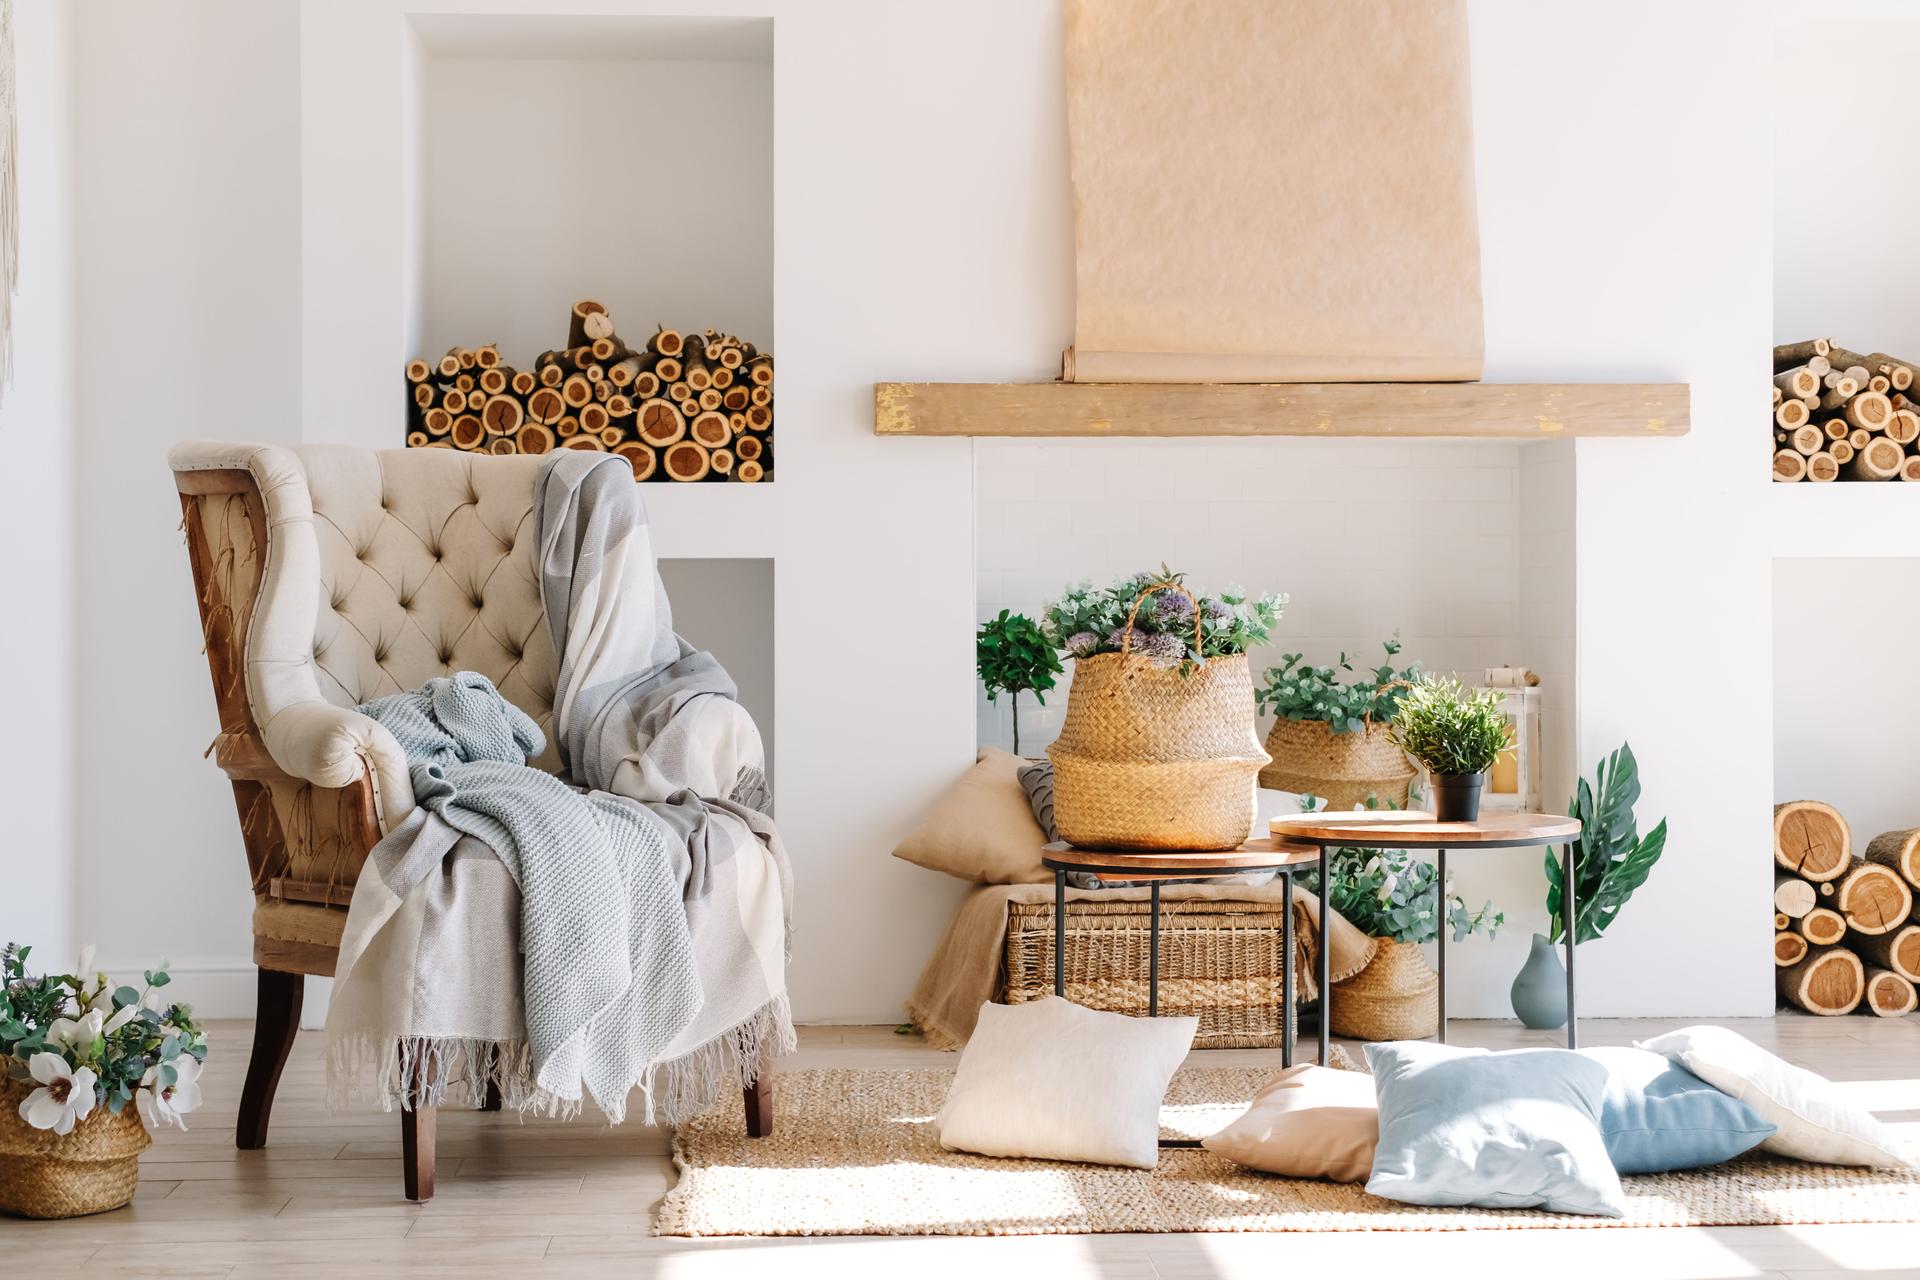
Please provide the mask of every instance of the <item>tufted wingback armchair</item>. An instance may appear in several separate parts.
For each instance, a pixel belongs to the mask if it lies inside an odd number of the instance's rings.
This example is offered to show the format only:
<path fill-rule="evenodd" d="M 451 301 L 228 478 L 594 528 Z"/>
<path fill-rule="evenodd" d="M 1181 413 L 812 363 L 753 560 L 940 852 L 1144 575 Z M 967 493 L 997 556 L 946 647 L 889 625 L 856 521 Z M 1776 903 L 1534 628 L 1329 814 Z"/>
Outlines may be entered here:
<path fill-rule="evenodd" d="M 237 1144 L 248 1149 L 265 1145 L 273 1093 L 297 1029 L 304 974 L 332 975 L 353 885 L 370 848 L 407 816 L 414 802 L 404 755 L 389 732 L 352 708 L 456 671 L 481 672 L 547 732 L 549 749 L 537 765 L 556 768 L 550 725 L 556 666 L 538 587 L 532 505 L 539 459 L 430 449 L 376 451 L 329 445 L 286 447 L 189 441 L 170 452 L 221 726 L 211 754 L 232 781 L 255 899 L 252 936 L 260 988 L 255 1040 L 239 1114 Z M 431 1195 L 431 1127 L 424 1162 L 407 1160 L 408 1198 Z M 757 1086 L 747 1097 L 749 1131 L 758 1136 L 770 1127 L 770 1097 Z M 403 1111 L 404 1146 L 414 1155 L 417 1117 Z"/>

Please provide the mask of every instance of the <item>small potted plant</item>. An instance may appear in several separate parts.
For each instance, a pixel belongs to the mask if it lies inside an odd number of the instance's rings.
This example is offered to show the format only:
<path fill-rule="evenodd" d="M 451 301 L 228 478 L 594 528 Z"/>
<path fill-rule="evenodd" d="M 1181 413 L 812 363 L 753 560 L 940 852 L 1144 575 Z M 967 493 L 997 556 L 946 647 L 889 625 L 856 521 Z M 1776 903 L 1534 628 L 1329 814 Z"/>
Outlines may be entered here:
<path fill-rule="evenodd" d="M 1447 884 L 1443 907 L 1436 889 L 1437 870 L 1432 863 L 1416 859 L 1406 850 L 1339 848 L 1329 853 L 1329 898 L 1332 908 L 1366 935 L 1380 940 L 1367 967 L 1340 984 L 1332 1008 L 1334 1034 L 1374 1041 L 1432 1036 L 1437 1028 L 1438 978 L 1420 951 L 1420 944 L 1435 940 L 1441 928 L 1448 928 L 1455 943 L 1479 932 L 1493 938 L 1505 919 L 1490 901 L 1474 912 Z M 1318 893 L 1318 870 L 1301 875 L 1305 891 Z M 1312 812 L 1320 803 L 1314 796 L 1302 797 L 1302 810 Z"/>
<path fill-rule="evenodd" d="M 164 967 L 145 973 L 145 987 L 115 986 L 105 973 L 92 973 L 92 947 L 82 955 L 78 974 L 30 976 L 24 968 L 30 949 L 9 944 L 0 955 L 0 1212 L 34 1218 L 68 1217 L 120 1208 L 131 1199 L 138 1180 L 138 1157 L 151 1143 L 145 1125 L 177 1124 L 201 1102 L 199 1075 L 208 1048 L 189 1006 L 164 995 L 169 979 Z"/>
<path fill-rule="evenodd" d="M 1359 676 L 1343 651 L 1334 666 L 1304 666 L 1302 653 L 1283 654 L 1282 665 L 1268 669 L 1256 696 L 1259 709 L 1276 717 L 1264 744 L 1273 761 L 1260 772 L 1260 785 L 1275 790 L 1312 793 L 1336 808 L 1350 808 L 1372 798 L 1404 807 L 1415 771 L 1389 734 L 1388 723 L 1404 691 L 1419 672 L 1417 663 L 1397 670 L 1392 662 L 1402 649 L 1397 639 L 1382 643 L 1388 661 Z"/>
<path fill-rule="evenodd" d="M 1512 730 L 1498 690 L 1468 688 L 1452 678 L 1421 676 L 1403 694 L 1391 722 L 1392 739 L 1429 772 L 1435 817 L 1441 821 L 1472 821 L 1478 818 L 1481 795 L 1494 762 L 1511 743 Z"/>
<path fill-rule="evenodd" d="M 1044 692 L 1055 687 L 1055 677 L 1064 671 L 1054 646 L 1037 624 L 1027 617 L 1002 609 L 996 618 L 981 624 L 976 639 L 977 672 L 985 687 L 989 702 L 994 704 L 1000 691 L 1012 695 L 1013 754 L 1020 754 L 1019 693 L 1030 690 L 1041 707 L 1045 705 Z"/>

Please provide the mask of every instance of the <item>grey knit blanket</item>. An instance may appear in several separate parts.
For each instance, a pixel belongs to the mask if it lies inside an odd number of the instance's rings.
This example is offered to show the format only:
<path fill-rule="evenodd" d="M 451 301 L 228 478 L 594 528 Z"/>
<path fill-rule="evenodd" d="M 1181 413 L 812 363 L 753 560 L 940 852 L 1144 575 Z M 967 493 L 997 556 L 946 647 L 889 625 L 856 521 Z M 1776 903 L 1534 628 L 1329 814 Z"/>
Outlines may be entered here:
<path fill-rule="evenodd" d="M 360 707 L 362 712 L 388 728 L 407 755 L 417 805 L 450 831 L 426 835 L 431 846 L 447 845 L 450 832 L 475 838 L 493 852 L 518 888 L 526 1039 L 534 1088 L 558 1100 L 577 1101 L 582 1087 L 605 1109 L 618 1106 L 636 1080 L 691 1022 L 703 1001 L 678 879 L 660 829 L 634 801 L 602 793 L 583 793 L 526 762 L 546 749 L 543 736 L 532 719 L 506 701 L 482 674 L 460 673 Z M 405 895 L 431 868 L 407 856 L 420 836 L 417 831 L 382 854 L 391 871 L 387 886 Z"/>
<path fill-rule="evenodd" d="M 545 748 L 536 726 L 477 673 L 461 673 L 360 708 L 392 731 L 406 752 L 419 806 L 373 850 L 355 886 L 326 1027 L 329 1091 L 337 1105 L 370 1092 L 388 1108 L 411 1100 L 476 1102 L 492 1084 L 509 1107 L 571 1113 L 588 1097 L 616 1124 L 638 1089 L 648 1122 L 688 1119 L 795 1047 L 785 981 L 792 875 L 771 811 L 762 742 L 722 666 L 674 633 L 639 491 L 622 459 L 560 450 L 542 462 L 534 496 L 540 584 L 557 664 L 553 730 L 566 773 L 555 778 L 525 764 Z"/>

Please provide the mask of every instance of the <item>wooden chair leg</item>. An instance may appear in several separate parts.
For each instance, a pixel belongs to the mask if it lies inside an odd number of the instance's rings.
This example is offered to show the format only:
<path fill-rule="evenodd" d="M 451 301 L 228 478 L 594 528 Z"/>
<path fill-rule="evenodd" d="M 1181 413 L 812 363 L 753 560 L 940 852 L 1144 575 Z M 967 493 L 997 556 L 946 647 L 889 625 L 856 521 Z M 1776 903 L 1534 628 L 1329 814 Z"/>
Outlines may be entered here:
<path fill-rule="evenodd" d="M 298 1030 L 304 994 L 304 975 L 262 968 L 258 970 L 256 1020 L 251 1055 L 240 1101 L 235 1141 L 238 1149 L 255 1150 L 266 1145 L 273 1098 Z"/>
<path fill-rule="evenodd" d="M 750 1138 L 762 1138 L 770 1136 L 773 1131 L 773 1077 L 769 1066 L 763 1065 L 753 1084 L 744 1091 L 745 1112 L 747 1133 Z"/>
<path fill-rule="evenodd" d="M 411 1202 L 424 1203 L 434 1195 L 436 1107 L 416 1104 L 401 1110 L 403 1174 L 405 1198 Z"/>

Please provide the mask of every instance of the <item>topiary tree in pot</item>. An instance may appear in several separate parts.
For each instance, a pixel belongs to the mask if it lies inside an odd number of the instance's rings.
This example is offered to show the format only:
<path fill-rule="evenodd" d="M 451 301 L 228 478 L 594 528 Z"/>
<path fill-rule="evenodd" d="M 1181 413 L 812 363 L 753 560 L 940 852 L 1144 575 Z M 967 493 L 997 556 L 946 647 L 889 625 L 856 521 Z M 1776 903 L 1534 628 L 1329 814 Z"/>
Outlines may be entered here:
<path fill-rule="evenodd" d="M 976 642 L 977 671 L 986 688 L 989 703 L 996 703 L 998 694 L 1006 691 L 1012 698 L 1014 755 L 1020 754 L 1018 694 L 1030 690 L 1039 704 L 1044 705 L 1044 692 L 1055 687 L 1055 678 L 1064 670 L 1052 642 L 1030 618 L 1002 609 L 997 617 L 980 625 Z"/>

